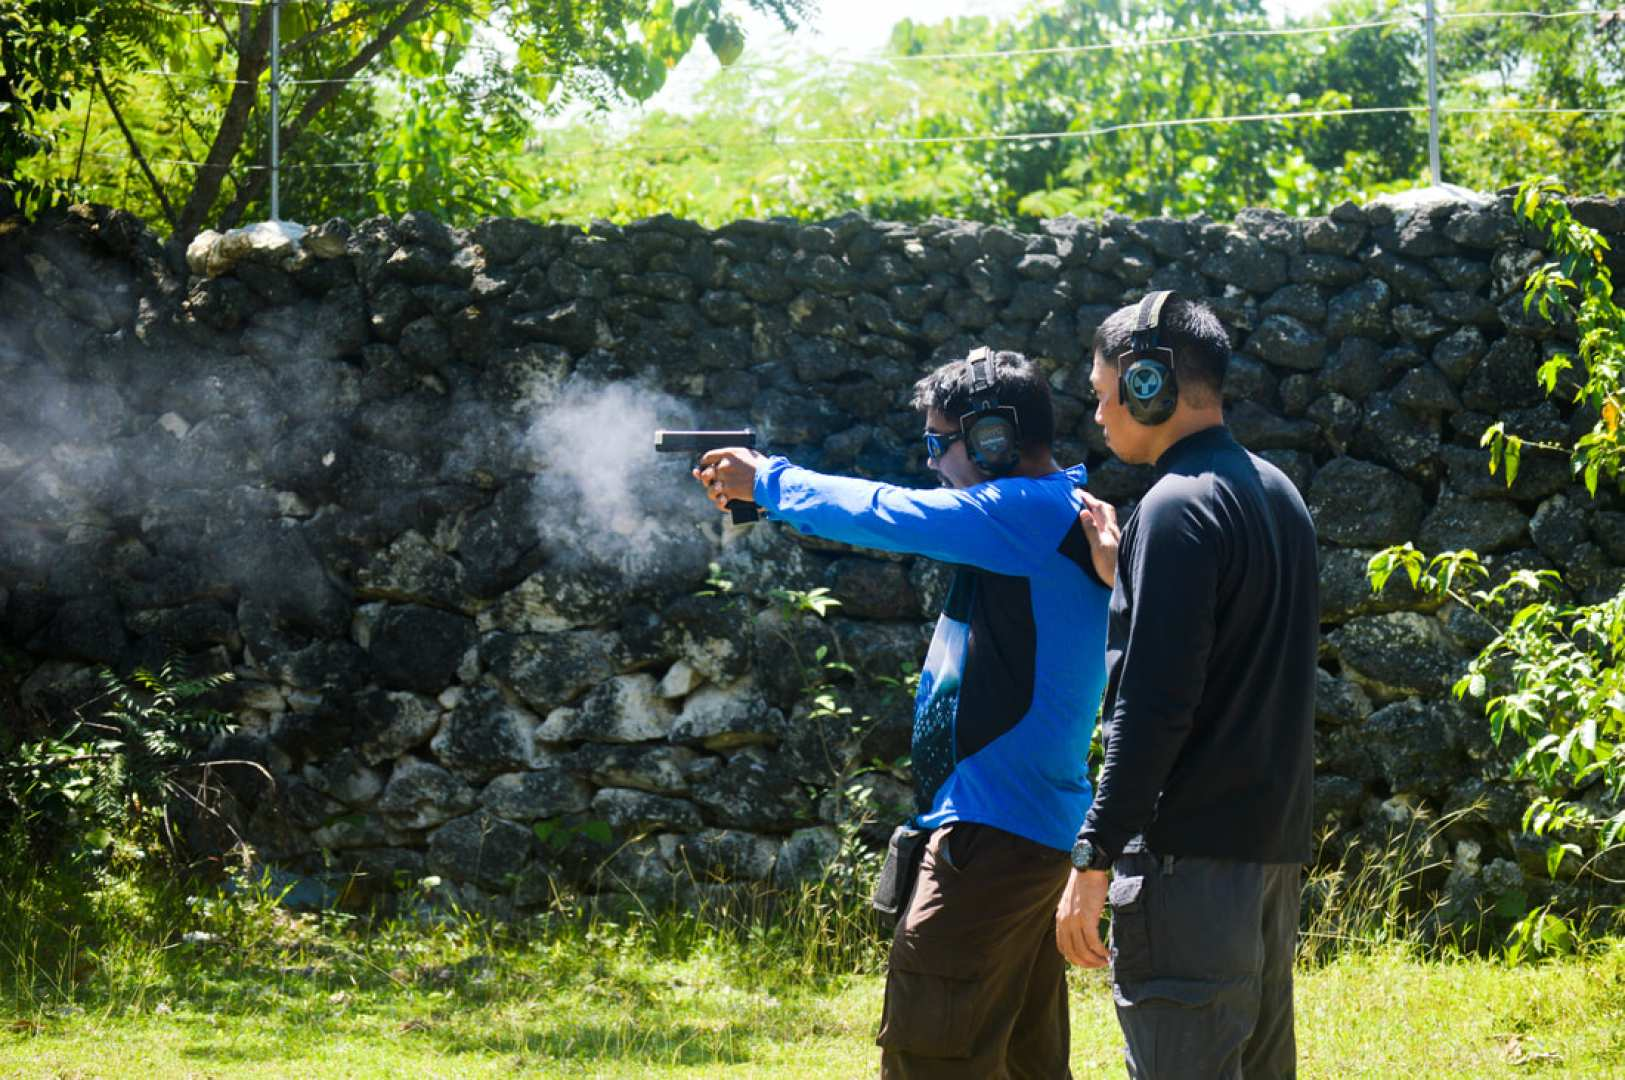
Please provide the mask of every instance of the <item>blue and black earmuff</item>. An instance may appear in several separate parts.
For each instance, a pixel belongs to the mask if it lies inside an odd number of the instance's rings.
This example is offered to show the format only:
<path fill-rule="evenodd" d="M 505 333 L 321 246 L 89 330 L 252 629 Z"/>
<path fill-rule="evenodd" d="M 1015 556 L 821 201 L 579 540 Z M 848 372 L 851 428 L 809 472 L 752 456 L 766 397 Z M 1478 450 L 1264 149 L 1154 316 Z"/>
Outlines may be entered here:
<path fill-rule="evenodd" d="M 1017 411 L 1014 407 L 1001 405 L 994 387 L 992 349 L 979 347 L 972 350 L 967 359 L 971 376 L 971 410 L 960 417 L 959 422 L 970 458 L 982 471 L 994 476 L 1008 475 L 1020 463 L 1020 429 Z"/>
<path fill-rule="evenodd" d="M 1140 304 L 1128 351 L 1119 358 L 1119 397 L 1134 420 L 1144 425 L 1153 426 L 1166 422 L 1174 413 L 1179 398 L 1172 349 L 1159 345 L 1158 330 L 1161 309 L 1172 295 L 1172 291 L 1156 291 L 1146 295 Z"/>

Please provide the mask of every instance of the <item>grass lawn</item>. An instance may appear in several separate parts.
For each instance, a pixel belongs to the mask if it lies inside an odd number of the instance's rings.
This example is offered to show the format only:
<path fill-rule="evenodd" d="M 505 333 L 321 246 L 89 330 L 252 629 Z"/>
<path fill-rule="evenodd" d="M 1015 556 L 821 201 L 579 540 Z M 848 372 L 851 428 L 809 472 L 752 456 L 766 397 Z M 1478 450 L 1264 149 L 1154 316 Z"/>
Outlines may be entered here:
<path fill-rule="evenodd" d="M 271 948 L 176 944 L 157 955 L 137 956 L 132 942 L 89 958 L 80 991 L 15 1004 L 0 1039 L 0 1077 L 302 1077 L 444 1076 L 844 1078 L 874 1076 L 882 978 L 875 974 L 817 977 L 788 970 L 772 944 L 713 935 L 662 943 L 625 926 L 520 939 L 473 933 L 318 934 Z M 1345 956 L 1300 974 L 1298 996 L 1301 1075 L 1309 1077 L 1625 1076 L 1625 941 L 1580 958 L 1516 968 L 1481 959 L 1417 960 L 1398 949 Z M 1073 972 L 1074 1074 L 1123 1076 L 1109 994 L 1099 973 Z"/>

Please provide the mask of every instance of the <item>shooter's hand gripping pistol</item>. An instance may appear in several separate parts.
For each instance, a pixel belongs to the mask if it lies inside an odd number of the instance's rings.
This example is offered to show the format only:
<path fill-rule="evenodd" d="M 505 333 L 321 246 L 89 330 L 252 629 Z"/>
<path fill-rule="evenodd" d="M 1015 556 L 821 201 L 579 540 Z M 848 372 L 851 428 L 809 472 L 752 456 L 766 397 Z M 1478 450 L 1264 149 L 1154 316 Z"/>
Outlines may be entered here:
<path fill-rule="evenodd" d="M 678 431 L 661 429 L 654 433 L 655 451 L 663 453 L 687 453 L 698 456 L 713 450 L 731 447 L 756 448 L 756 434 L 750 430 L 722 431 Z M 757 521 L 761 514 L 754 502 L 735 499 L 726 504 L 734 524 L 739 525 Z"/>

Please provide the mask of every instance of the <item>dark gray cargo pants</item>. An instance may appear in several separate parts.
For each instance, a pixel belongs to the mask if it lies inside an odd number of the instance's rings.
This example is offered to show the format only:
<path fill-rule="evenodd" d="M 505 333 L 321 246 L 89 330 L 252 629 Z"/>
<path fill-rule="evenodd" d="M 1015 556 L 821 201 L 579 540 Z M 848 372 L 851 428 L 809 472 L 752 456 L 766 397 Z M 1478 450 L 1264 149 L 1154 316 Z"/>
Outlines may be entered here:
<path fill-rule="evenodd" d="M 1173 1079 L 1272 1080 L 1296 1075 L 1292 990 L 1292 967 L 1298 926 L 1301 866 L 1197 857 L 1159 857 L 1134 840 L 1115 864 L 1109 890 L 1113 989 L 1130 1078 Z"/>

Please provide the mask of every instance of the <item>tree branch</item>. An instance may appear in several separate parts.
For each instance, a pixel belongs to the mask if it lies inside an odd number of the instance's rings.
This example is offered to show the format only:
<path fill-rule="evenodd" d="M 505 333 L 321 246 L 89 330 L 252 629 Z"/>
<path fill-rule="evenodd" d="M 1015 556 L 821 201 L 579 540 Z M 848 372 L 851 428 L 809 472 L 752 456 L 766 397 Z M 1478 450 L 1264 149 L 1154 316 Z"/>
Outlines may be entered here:
<path fill-rule="evenodd" d="M 112 114 L 135 160 L 141 169 L 157 198 L 166 219 L 173 229 L 177 224 L 176 215 L 162 186 L 151 169 L 141 148 L 120 112 L 116 101 L 104 78 L 100 64 L 93 65 L 93 73 L 98 88 L 109 105 Z"/>
<path fill-rule="evenodd" d="M 327 76 L 330 81 L 319 84 L 293 121 L 281 128 L 280 143 L 284 153 L 292 146 L 321 111 L 341 94 L 348 84 L 344 81 L 356 76 L 381 54 L 413 23 L 419 20 L 437 4 L 440 0 L 410 0 L 406 7 L 354 56 Z M 261 195 L 269 181 L 268 173 L 261 171 L 252 175 L 246 184 L 240 185 L 232 202 L 220 219 L 222 224 L 228 228 L 236 225 L 251 202 Z"/>
<path fill-rule="evenodd" d="M 321 37 L 359 21 L 363 20 L 376 13 L 364 6 L 349 15 L 327 25 L 316 27 L 283 48 L 284 56 L 293 55 L 312 44 Z"/>
<path fill-rule="evenodd" d="M 237 46 L 227 25 L 224 20 L 210 0 L 200 0 L 207 15 L 221 31 L 228 45 L 235 54 L 238 50 Z"/>
<path fill-rule="evenodd" d="M 239 12 L 239 47 L 235 81 L 212 145 L 194 181 L 191 193 L 175 227 L 174 241 L 185 245 L 197 234 L 218 198 L 229 168 L 242 146 L 258 93 L 258 81 L 268 62 L 270 27 L 269 10 L 262 12 L 258 20 L 251 25 L 249 9 L 244 7 Z"/>

